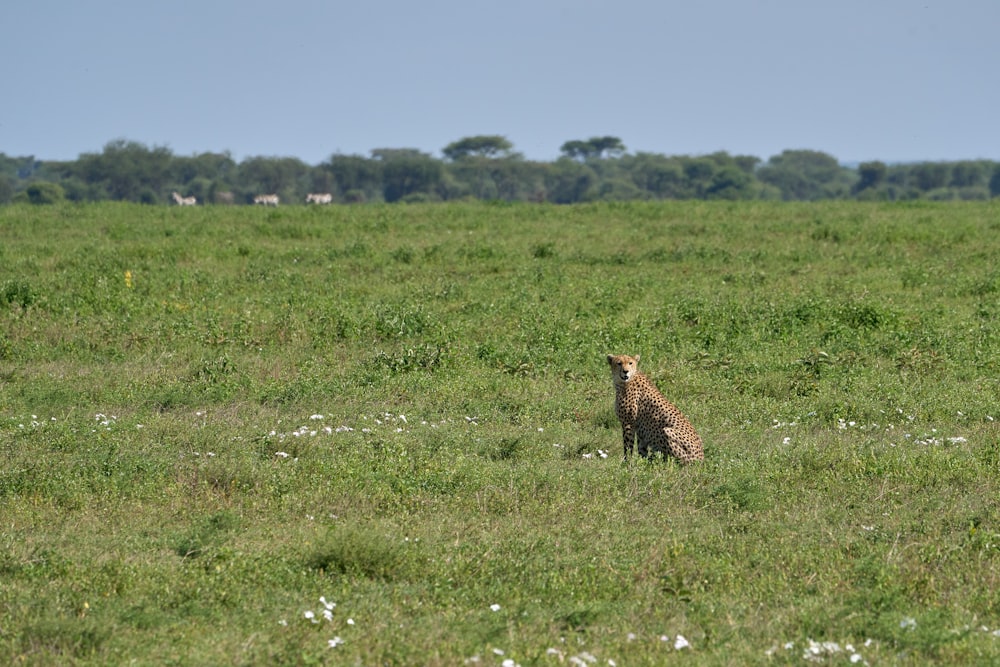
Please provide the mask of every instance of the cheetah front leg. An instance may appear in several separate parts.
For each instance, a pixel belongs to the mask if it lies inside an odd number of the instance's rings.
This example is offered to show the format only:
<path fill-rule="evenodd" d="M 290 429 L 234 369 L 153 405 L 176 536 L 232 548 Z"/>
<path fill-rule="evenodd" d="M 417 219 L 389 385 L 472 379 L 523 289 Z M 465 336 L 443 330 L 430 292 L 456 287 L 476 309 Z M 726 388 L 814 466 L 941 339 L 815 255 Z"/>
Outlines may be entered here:
<path fill-rule="evenodd" d="M 624 460 L 628 460 L 629 456 L 632 452 L 634 447 L 635 435 L 633 424 L 622 422 L 623 438 Z"/>
<path fill-rule="evenodd" d="M 638 452 L 641 458 L 645 459 L 649 457 L 649 444 L 648 439 L 643 437 L 641 433 L 640 433 L 637 439 L 638 441 Z M 654 452 L 655 450 L 655 443 L 654 445 Z"/>

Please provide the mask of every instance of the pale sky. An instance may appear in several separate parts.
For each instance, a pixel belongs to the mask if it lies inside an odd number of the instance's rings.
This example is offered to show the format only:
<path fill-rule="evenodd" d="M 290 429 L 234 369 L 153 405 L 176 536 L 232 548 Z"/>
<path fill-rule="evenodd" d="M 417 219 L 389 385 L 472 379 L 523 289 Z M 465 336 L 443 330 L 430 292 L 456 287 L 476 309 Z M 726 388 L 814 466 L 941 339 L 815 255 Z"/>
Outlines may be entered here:
<path fill-rule="evenodd" d="M 177 155 L 229 151 L 237 161 L 249 156 L 293 156 L 315 166 L 335 153 L 367 155 L 375 148 L 416 148 L 437 156 L 450 141 L 478 134 L 503 135 L 528 159 L 555 160 L 564 141 L 608 135 L 620 137 L 629 151 L 693 156 L 721 151 L 766 159 L 786 149 L 824 150 L 842 162 L 1000 159 L 1000 0 L 547 0 L 351 0 L 183 0 L 172 2 L 113 0 L 9 0 L 0 13 L 0 58 L 4 73 L 0 107 L 0 153 L 68 161 L 120 138 L 169 148 Z"/>

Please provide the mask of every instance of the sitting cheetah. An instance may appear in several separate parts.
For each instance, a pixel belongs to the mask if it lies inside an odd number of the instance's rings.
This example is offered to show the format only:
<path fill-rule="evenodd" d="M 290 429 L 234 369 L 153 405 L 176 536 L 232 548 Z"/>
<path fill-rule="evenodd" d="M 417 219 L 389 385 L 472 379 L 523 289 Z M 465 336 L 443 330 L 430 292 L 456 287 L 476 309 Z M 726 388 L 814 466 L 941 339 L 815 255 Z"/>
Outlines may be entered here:
<path fill-rule="evenodd" d="M 626 461 L 637 437 L 639 456 L 647 457 L 650 449 L 674 456 L 682 463 L 704 460 L 702 441 L 687 418 L 669 401 L 663 396 L 649 379 L 636 368 L 641 356 L 613 355 L 608 354 L 607 359 L 610 366 L 616 395 L 615 410 L 623 428 L 624 454 Z"/>

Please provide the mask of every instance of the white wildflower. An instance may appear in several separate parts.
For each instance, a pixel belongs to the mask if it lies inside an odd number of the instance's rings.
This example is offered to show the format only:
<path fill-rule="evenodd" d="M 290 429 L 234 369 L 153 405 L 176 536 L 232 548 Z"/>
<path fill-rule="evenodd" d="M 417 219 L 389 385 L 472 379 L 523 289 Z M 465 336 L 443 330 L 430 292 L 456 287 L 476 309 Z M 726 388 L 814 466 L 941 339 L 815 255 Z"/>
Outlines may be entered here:
<path fill-rule="evenodd" d="M 677 635 L 674 645 L 675 650 L 679 650 L 690 647 L 690 644 L 686 638 L 681 635 Z"/>

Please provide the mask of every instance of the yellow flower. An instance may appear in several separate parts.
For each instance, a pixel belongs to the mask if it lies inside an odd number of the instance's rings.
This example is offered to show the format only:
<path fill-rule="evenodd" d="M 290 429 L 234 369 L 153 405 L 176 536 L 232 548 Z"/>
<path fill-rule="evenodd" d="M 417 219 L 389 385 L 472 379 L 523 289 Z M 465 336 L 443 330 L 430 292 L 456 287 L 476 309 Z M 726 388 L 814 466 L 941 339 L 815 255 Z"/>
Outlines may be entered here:
<path fill-rule="evenodd" d="M 126 288 L 131 289 L 133 288 L 132 272 L 130 270 L 126 270 L 124 274 Z"/>

